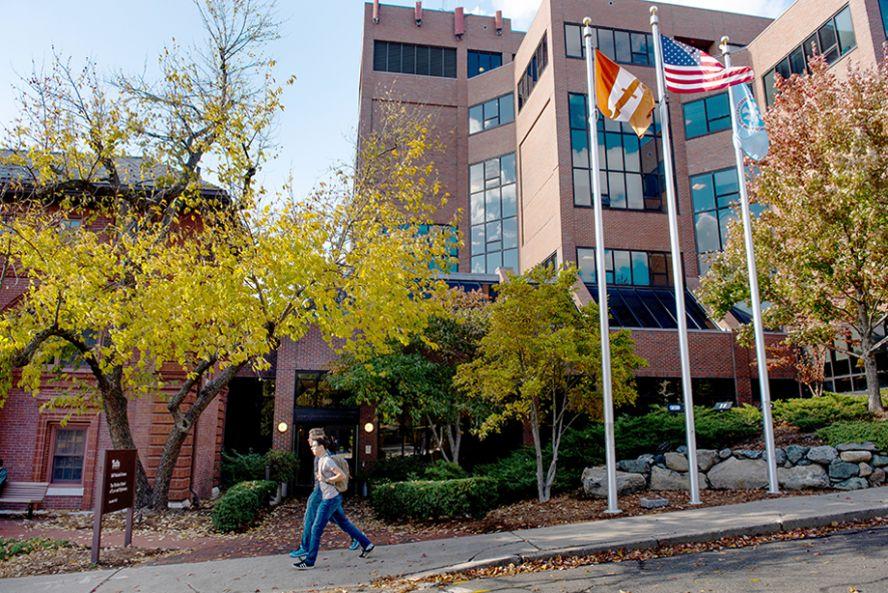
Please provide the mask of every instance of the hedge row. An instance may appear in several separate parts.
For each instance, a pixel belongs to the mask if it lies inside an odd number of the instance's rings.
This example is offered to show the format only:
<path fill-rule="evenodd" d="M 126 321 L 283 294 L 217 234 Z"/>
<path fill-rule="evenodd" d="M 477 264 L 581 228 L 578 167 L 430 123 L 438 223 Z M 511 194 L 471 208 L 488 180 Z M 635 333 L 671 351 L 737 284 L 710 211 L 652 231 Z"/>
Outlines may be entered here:
<path fill-rule="evenodd" d="M 225 493 L 216 503 L 213 509 L 212 518 L 215 529 L 221 532 L 241 532 L 252 524 L 260 512 L 277 492 L 278 482 L 264 480 L 242 481 L 228 489 Z"/>
<path fill-rule="evenodd" d="M 888 451 L 888 421 L 852 421 L 850 422 L 838 422 L 818 430 L 816 435 L 827 441 L 830 445 L 835 446 L 844 443 L 851 443 L 872 442 L 882 451 Z"/>
<path fill-rule="evenodd" d="M 481 518 L 498 503 L 497 485 L 494 479 L 480 477 L 438 481 L 429 480 L 385 483 L 377 485 L 372 491 L 371 502 L 374 509 L 383 519 L 391 521 L 417 520 L 422 521 L 468 517 Z"/>

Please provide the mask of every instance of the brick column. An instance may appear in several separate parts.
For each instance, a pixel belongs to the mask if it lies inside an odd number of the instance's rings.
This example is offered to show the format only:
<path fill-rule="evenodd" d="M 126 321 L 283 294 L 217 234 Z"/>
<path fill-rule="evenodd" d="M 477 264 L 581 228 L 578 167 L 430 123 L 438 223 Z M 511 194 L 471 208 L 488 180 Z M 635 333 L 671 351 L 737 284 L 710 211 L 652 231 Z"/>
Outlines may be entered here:
<path fill-rule="evenodd" d="M 278 351 L 275 381 L 275 397 L 272 447 L 276 449 L 293 450 L 293 413 L 295 402 L 295 381 L 297 346 L 292 340 L 284 339 Z M 282 421 L 288 425 L 288 429 L 284 434 L 278 430 L 278 426 Z"/>

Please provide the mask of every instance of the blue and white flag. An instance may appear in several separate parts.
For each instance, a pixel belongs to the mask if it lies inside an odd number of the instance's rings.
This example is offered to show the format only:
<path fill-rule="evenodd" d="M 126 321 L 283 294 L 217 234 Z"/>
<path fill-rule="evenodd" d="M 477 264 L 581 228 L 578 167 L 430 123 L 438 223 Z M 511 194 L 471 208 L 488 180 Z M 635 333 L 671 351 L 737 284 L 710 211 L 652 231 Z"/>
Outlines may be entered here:
<path fill-rule="evenodd" d="M 756 161 L 763 159 L 768 154 L 769 142 L 762 117 L 755 100 L 746 84 L 737 84 L 729 88 L 730 98 L 734 105 L 735 109 L 737 124 L 734 135 L 742 150 L 747 156 Z"/>

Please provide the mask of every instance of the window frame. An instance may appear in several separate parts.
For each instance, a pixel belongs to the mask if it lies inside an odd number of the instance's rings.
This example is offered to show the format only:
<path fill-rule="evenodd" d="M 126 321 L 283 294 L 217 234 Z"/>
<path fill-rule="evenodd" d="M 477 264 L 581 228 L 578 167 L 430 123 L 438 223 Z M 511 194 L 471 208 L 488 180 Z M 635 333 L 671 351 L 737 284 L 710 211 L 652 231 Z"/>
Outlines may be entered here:
<path fill-rule="evenodd" d="M 726 238 L 722 236 L 722 211 L 730 211 L 733 216 L 735 206 L 739 203 L 740 195 L 739 183 L 741 182 L 736 174 L 736 167 L 728 167 L 710 171 L 689 176 L 689 185 L 691 197 L 692 219 L 694 230 L 695 250 L 697 257 L 698 272 L 700 276 L 704 275 L 704 266 L 708 272 L 710 265 L 707 261 L 704 265 L 704 257 L 723 252 Z M 697 229 L 697 217 L 701 214 L 713 214 L 715 218 L 715 227 L 719 244 L 717 250 L 709 250 L 701 252 Z M 698 210 L 694 201 L 694 180 L 706 176 L 711 187 L 713 203 L 712 207 Z M 736 178 L 737 190 L 732 192 L 718 193 L 715 175 L 727 172 L 733 172 Z M 720 201 L 729 196 L 736 196 L 725 205 L 720 205 Z"/>
<path fill-rule="evenodd" d="M 60 485 L 82 485 L 84 482 L 86 459 L 87 441 L 89 429 L 88 425 L 75 424 L 71 423 L 63 427 L 61 424 L 56 423 L 51 425 L 51 430 L 52 436 L 49 450 L 48 477 L 49 484 Z M 76 455 L 62 455 L 58 454 L 59 434 L 62 432 L 77 432 L 82 433 L 82 450 L 79 456 L 80 460 L 80 480 L 72 480 L 56 479 L 56 459 L 59 457 L 72 458 L 76 458 Z"/>
<path fill-rule="evenodd" d="M 467 53 L 466 74 L 467 78 L 473 78 L 502 67 L 504 63 L 504 57 L 502 52 L 484 50 L 468 49 Z M 490 58 L 495 56 L 499 58 L 499 65 L 485 70 L 480 71 L 474 74 L 471 73 L 470 64 L 473 55 L 480 57 L 483 56 Z"/>
<path fill-rule="evenodd" d="M 509 152 L 477 162 L 468 165 L 469 226 L 469 234 L 467 243 L 469 248 L 469 268 L 471 273 L 495 273 L 496 267 L 505 267 L 506 252 L 510 258 L 514 256 L 514 270 L 518 272 L 520 264 L 520 229 L 518 223 L 519 197 L 518 192 L 517 153 Z M 506 187 L 514 187 L 514 212 L 510 212 L 508 216 L 504 216 L 504 204 L 501 191 Z M 473 192 L 472 181 L 472 169 L 481 166 L 481 187 Z M 503 159 L 510 159 L 514 162 L 514 178 L 509 178 L 504 174 Z M 514 230 L 514 246 L 506 247 L 505 238 L 507 225 Z M 496 216 L 488 215 L 488 201 L 492 196 L 497 196 Z M 476 220 L 473 207 L 478 199 L 483 206 L 480 218 Z M 499 255 L 499 265 L 488 271 L 489 257 Z M 489 228 L 497 228 L 498 224 L 497 240 L 489 240 Z M 496 160 L 496 174 L 488 177 L 488 169 L 494 169 L 487 164 Z M 481 233 L 478 245 L 482 250 L 476 252 L 476 233 Z M 483 271 L 475 269 L 477 263 L 483 263 Z"/>
<path fill-rule="evenodd" d="M 520 112 L 523 107 L 529 99 L 537 83 L 547 68 L 549 62 L 548 53 L 548 33 L 544 32 L 541 39 L 529 61 L 522 75 L 517 84 L 517 112 Z"/>
<path fill-rule="evenodd" d="M 687 140 L 703 137 L 715 133 L 731 129 L 730 100 L 727 90 L 705 97 L 682 103 L 682 111 L 685 135 Z M 703 108 L 703 115 L 706 131 L 702 133 L 692 135 L 688 133 L 688 129 L 686 113 L 689 106 L 701 104 Z M 727 115 L 723 115 L 717 118 L 710 118 L 710 100 L 723 97 L 728 108 Z M 712 123 L 718 120 L 726 120 L 727 127 L 716 129 L 712 129 Z"/>
<path fill-rule="evenodd" d="M 777 95 L 776 86 L 776 74 L 780 74 L 777 69 L 785 63 L 787 71 L 791 74 L 804 74 L 810 71 L 809 60 L 815 53 L 826 58 L 829 51 L 836 50 L 835 58 L 827 61 L 828 67 L 832 67 L 848 54 L 858 47 L 851 12 L 850 4 L 846 4 L 825 20 L 811 33 L 807 35 L 802 43 L 795 46 L 769 69 L 765 73 L 762 77 L 762 82 L 766 106 L 771 106 L 776 100 Z M 843 47 L 836 19 L 847 10 L 848 12 L 851 31 L 854 38 L 853 43 L 847 47 Z M 836 43 L 827 48 L 828 52 L 823 51 L 820 33 L 831 23 Z M 790 58 L 794 54 L 801 49 L 804 60 L 804 72 L 794 72 Z M 812 40 L 817 44 L 817 52 L 813 51 L 808 45 Z M 772 80 L 771 87 L 773 91 L 769 92 L 768 78 Z M 781 74 L 782 79 L 789 78 Z M 880 0 L 881 4 L 886 0 Z M 883 14 L 883 20 L 887 18 Z M 885 27 L 888 28 L 888 20 Z M 888 37 L 888 29 L 885 36 Z"/>
<path fill-rule="evenodd" d="M 619 64 L 647 67 L 655 67 L 653 39 L 653 35 L 649 32 L 610 27 L 592 26 L 593 34 L 593 48 L 601 49 L 599 45 L 599 37 L 600 31 L 608 31 L 613 42 L 614 52 L 609 54 L 604 50 L 600 50 L 609 58 Z M 583 27 L 582 23 L 564 22 L 564 42 L 565 58 L 585 60 L 585 48 L 583 34 Z M 629 61 L 617 59 L 616 44 L 616 36 L 617 32 L 629 34 Z M 580 55 L 570 54 L 568 43 L 568 28 L 575 28 L 579 30 L 580 38 Z M 633 48 L 633 40 L 638 36 L 642 36 L 645 40 L 645 53 L 635 52 Z M 645 56 L 644 62 L 634 60 L 636 54 Z"/>
<path fill-rule="evenodd" d="M 468 124 L 469 136 L 473 136 L 514 122 L 515 118 L 515 114 L 514 93 L 510 92 L 470 106 L 467 111 L 468 115 Z M 497 101 L 497 113 L 496 117 L 497 123 L 487 128 L 487 122 L 494 118 L 488 118 L 486 112 L 486 105 L 493 101 Z M 472 132 L 472 111 L 480 107 L 481 109 L 481 128 Z M 503 105 L 511 103 L 511 118 L 506 121 L 502 121 Z"/>
<path fill-rule="evenodd" d="M 667 251 L 605 248 L 605 262 L 606 282 L 607 286 L 629 286 L 646 288 L 657 288 L 672 287 L 672 267 L 671 254 Z M 595 269 L 595 247 L 575 246 L 575 259 L 577 266 L 577 271 L 581 279 L 585 283 L 597 284 L 597 273 Z M 628 253 L 630 279 L 629 283 L 616 282 L 615 252 Z M 635 272 L 633 262 L 635 254 L 644 254 L 649 282 L 645 284 L 635 283 Z M 591 270 L 593 279 L 591 282 L 583 278 L 580 266 L 580 251 L 589 251 L 592 255 L 593 269 Z M 665 262 L 665 271 L 654 272 L 654 268 L 651 263 L 652 256 Z M 654 283 L 654 277 L 661 277 L 666 283 Z"/>
<path fill-rule="evenodd" d="M 664 169 L 665 165 L 662 155 L 660 124 L 657 120 L 655 109 L 651 126 L 641 140 L 627 124 L 615 122 L 602 117 L 597 118 L 598 126 L 599 151 L 604 153 L 605 158 L 599 162 L 599 174 L 604 176 L 608 183 L 602 182 L 602 203 L 605 208 L 616 210 L 636 212 L 665 213 L 665 201 L 664 196 L 666 185 Z M 588 166 L 579 166 L 574 163 L 574 133 L 584 133 L 587 152 L 592 149 L 589 145 L 588 112 L 588 99 L 584 93 L 568 93 L 569 130 L 571 137 L 571 155 L 572 199 L 575 208 L 593 208 L 591 155 L 587 156 Z M 610 191 L 610 175 L 621 176 L 626 197 L 624 206 L 613 206 Z M 607 156 L 607 140 L 619 135 L 622 168 L 610 168 Z M 642 208 L 631 207 L 627 188 L 630 174 L 640 179 L 641 197 Z M 641 151 L 651 142 L 656 155 L 657 165 L 656 172 L 645 172 L 642 162 Z M 590 197 L 588 204 L 577 202 L 577 173 L 588 177 Z M 639 167 L 637 171 L 630 169 L 626 162 L 626 142 L 637 142 Z M 572 96 L 582 101 L 584 108 L 583 121 L 584 125 L 582 129 L 577 127 L 571 114 Z M 647 195 L 644 190 L 651 181 L 651 177 L 655 178 L 660 191 L 659 195 Z"/>
<path fill-rule="evenodd" d="M 454 79 L 458 78 L 457 69 L 457 47 L 408 43 L 397 41 L 390 41 L 379 39 L 374 40 L 372 65 L 375 72 L 384 72 L 394 74 L 402 74 L 440 78 Z M 414 51 L 413 64 L 413 71 L 405 71 L 403 67 L 404 47 L 412 47 Z M 393 54 L 390 47 L 394 45 L 400 46 L 399 64 L 397 69 L 389 69 L 389 61 Z M 441 65 L 439 73 L 432 73 L 432 67 L 434 56 L 432 50 L 441 50 L 440 55 Z M 416 59 L 420 51 L 428 51 L 428 59 L 423 63 L 427 71 L 420 73 L 420 61 Z M 378 68 L 379 62 L 377 58 L 379 48 L 385 45 L 385 68 Z"/>

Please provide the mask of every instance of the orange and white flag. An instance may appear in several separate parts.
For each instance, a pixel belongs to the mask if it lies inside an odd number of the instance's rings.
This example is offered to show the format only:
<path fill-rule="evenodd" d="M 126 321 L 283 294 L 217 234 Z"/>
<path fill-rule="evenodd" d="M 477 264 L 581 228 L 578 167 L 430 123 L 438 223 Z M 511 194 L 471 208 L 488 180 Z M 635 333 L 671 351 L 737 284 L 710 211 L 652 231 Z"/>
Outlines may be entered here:
<path fill-rule="evenodd" d="M 604 116 L 610 119 L 629 124 L 641 138 L 652 123 L 652 113 L 655 107 L 655 102 L 651 90 L 628 71 L 609 59 L 596 49 L 594 62 L 596 98 L 598 108 Z"/>

